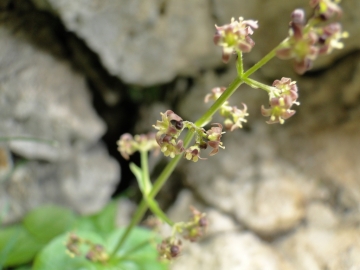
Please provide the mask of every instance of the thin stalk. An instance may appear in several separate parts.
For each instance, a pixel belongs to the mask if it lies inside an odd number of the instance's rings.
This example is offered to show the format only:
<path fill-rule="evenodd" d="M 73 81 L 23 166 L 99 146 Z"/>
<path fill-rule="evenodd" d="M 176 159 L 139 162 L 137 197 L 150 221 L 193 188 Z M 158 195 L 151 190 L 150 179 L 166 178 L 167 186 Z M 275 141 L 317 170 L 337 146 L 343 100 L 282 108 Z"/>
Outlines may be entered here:
<path fill-rule="evenodd" d="M 275 88 L 268 85 L 264 84 L 252 79 L 248 78 L 244 78 L 244 83 L 245 83 L 252 87 L 259 88 L 266 91 L 266 92 L 271 93 L 273 92 L 273 88 Z"/>
<path fill-rule="evenodd" d="M 151 184 L 149 175 L 148 160 L 148 151 L 140 151 L 141 161 L 142 179 L 145 196 L 150 192 L 151 188 Z"/>
<path fill-rule="evenodd" d="M 172 226 L 175 224 L 161 209 L 158 205 L 156 201 L 152 198 L 147 197 L 143 198 L 146 200 L 148 206 L 153 214 L 166 223 L 171 226 Z"/>
<path fill-rule="evenodd" d="M 238 55 L 237 59 L 236 64 L 238 76 L 241 78 L 242 77 L 244 72 L 243 65 L 243 56 L 241 51 L 239 52 L 237 52 L 237 57 Z"/>
<path fill-rule="evenodd" d="M 237 77 L 229 86 L 224 92 L 214 103 L 199 119 L 199 120 L 195 122 L 196 127 L 201 127 L 205 125 L 210 121 L 212 117 L 216 112 L 222 106 L 224 102 L 228 100 L 230 97 L 237 89 L 243 82 L 241 78 Z"/>
<path fill-rule="evenodd" d="M 173 171 L 182 156 L 183 155 L 177 155 L 170 161 L 156 180 L 152 189 L 148 196 L 148 198 L 153 199 L 157 193 L 161 188 Z M 135 226 L 138 222 L 139 223 L 148 208 L 147 203 L 145 199 L 142 199 L 130 223 L 126 229 L 126 230 L 118 243 L 112 254 L 113 255 L 115 255 L 117 250 L 121 247 L 129 235 L 131 231 Z"/>

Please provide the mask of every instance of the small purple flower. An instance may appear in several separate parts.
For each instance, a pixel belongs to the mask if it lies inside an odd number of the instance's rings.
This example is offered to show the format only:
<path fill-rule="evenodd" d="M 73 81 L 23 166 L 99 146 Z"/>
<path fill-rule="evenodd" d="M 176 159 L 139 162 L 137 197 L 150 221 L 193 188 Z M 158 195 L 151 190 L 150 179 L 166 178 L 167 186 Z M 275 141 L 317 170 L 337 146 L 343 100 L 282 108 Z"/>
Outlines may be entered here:
<path fill-rule="evenodd" d="M 276 55 L 281 59 L 288 59 L 295 58 L 294 68 L 298 74 L 303 74 L 312 67 L 312 62 L 317 58 L 319 49 L 315 46 L 318 39 L 318 37 L 314 31 L 305 31 L 304 26 L 304 11 L 300 9 L 296 9 L 292 14 L 292 19 L 293 19 L 290 23 L 290 36 L 287 42 L 280 48 L 276 51 Z"/>
<path fill-rule="evenodd" d="M 173 158 L 177 155 L 183 153 L 184 149 L 183 145 L 183 141 L 181 140 L 176 141 L 174 138 L 169 135 L 165 135 L 158 138 L 157 137 L 157 141 L 160 146 L 161 153 L 162 151 L 164 155 Z"/>
<path fill-rule="evenodd" d="M 319 54 L 324 55 L 322 54 L 327 54 L 331 53 L 334 49 L 341 49 L 345 46 L 344 45 L 340 40 L 348 37 L 348 33 L 346 32 L 342 32 L 342 28 L 340 23 L 332 23 L 320 28 L 317 29 L 317 30 L 319 37 L 319 43 L 320 47 Z"/>
<path fill-rule="evenodd" d="M 300 104 L 296 101 L 298 97 L 296 82 L 292 82 L 290 78 L 283 77 L 281 80 L 274 80 L 273 85 L 278 91 L 271 94 L 269 105 L 270 103 L 270 108 L 261 107 L 261 112 L 263 116 L 270 117 L 270 120 L 266 123 L 271 124 L 278 123 L 283 124 L 285 120 L 289 118 L 295 114 L 295 111 L 290 109 L 293 104 L 299 105 Z"/>
<path fill-rule="evenodd" d="M 184 157 L 188 160 L 192 160 L 190 161 L 196 162 L 200 159 L 204 159 L 203 160 L 206 158 L 201 158 L 200 155 L 200 147 L 198 145 L 194 145 L 185 150 L 184 155 Z"/>
<path fill-rule="evenodd" d="M 162 117 L 162 121 L 157 121 L 156 125 L 153 125 L 154 128 L 158 130 L 156 137 L 158 139 L 164 134 L 172 136 L 178 136 L 182 130 L 183 128 L 183 122 L 182 118 L 170 110 L 168 110 L 164 113 L 160 113 Z"/>
<path fill-rule="evenodd" d="M 255 43 L 250 37 L 253 33 L 253 29 L 257 29 L 258 27 L 257 21 L 251 20 L 244 20 L 241 16 L 238 21 L 232 18 L 231 23 L 223 26 L 216 26 L 216 32 L 214 38 L 214 43 L 219 46 L 223 47 L 222 55 L 222 59 L 226 64 L 229 60 L 232 53 L 237 51 L 246 52 L 250 52 L 253 47 Z"/>
<path fill-rule="evenodd" d="M 335 13 L 339 18 L 342 14 L 342 9 L 336 4 L 340 2 L 340 0 L 334 0 L 336 1 L 328 0 L 310 0 L 310 5 L 315 11 L 315 17 L 319 17 L 323 20 L 327 20 L 333 16 Z"/>
<path fill-rule="evenodd" d="M 118 147 L 118 150 L 123 158 L 127 160 L 129 159 L 129 156 L 133 154 L 136 150 L 133 144 L 133 137 L 131 134 L 127 133 L 124 133 L 120 138 L 117 143 Z"/>
<path fill-rule="evenodd" d="M 231 109 L 229 113 L 232 116 L 233 120 L 232 120 L 229 118 L 226 119 L 224 123 L 226 130 L 234 131 L 234 130 L 238 128 L 242 128 L 242 122 L 245 123 L 248 121 L 244 118 L 249 115 L 247 112 L 247 108 L 246 104 L 243 103 L 243 108 L 242 110 L 238 108 L 235 106 L 231 107 Z"/>
<path fill-rule="evenodd" d="M 217 123 L 212 124 L 217 126 L 210 127 L 212 128 L 207 131 L 206 130 L 207 137 L 209 141 L 207 142 L 208 146 L 212 147 L 213 149 L 210 153 L 209 155 L 212 156 L 219 152 L 219 147 L 224 149 L 223 143 L 221 141 L 222 134 L 226 132 L 222 132 L 223 127 L 222 125 L 218 123 Z"/>
<path fill-rule="evenodd" d="M 211 90 L 212 92 L 211 94 L 207 94 L 204 99 L 204 102 L 207 103 L 211 100 L 216 101 L 222 94 L 226 89 L 226 87 L 216 87 Z"/>

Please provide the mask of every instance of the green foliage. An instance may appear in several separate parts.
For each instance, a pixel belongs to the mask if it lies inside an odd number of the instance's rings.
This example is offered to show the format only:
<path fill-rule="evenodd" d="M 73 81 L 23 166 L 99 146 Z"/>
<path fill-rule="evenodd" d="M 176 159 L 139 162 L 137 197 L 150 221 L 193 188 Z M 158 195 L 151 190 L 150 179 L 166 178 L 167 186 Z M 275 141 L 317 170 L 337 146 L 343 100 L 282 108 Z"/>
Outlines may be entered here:
<path fill-rule="evenodd" d="M 55 237 L 72 228 L 76 218 L 73 212 L 67 209 L 61 207 L 55 206 L 44 206 L 34 210 L 27 214 L 23 220 L 23 225 L 27 231 L 31 233 L 38 241 L 45 244 Z"/>
<path fill-rule="evenodd" d="M 21 225 L 16 225 L 0 230 L 0 265 L 5 266 L 11 266 L 18 265 L 29 262 L 35 255 L 44 245 L 40 242 L 34 237 Z"/>
<path fill-rule="evenodd" d="M 163 270 L 168 269 L 166 265 L 158 261 L 158 255 L 155 247 L 157 242 L 152 232 L 139 228 L 135 228 L 132 232 L 126 244 L 119 250 L 115 254 L 115 256 L 105 263 L 95 263 L 88 260 L 83 256 L 78 256 L 72 257 L 66 253 L 64 243 L 66 243 L 68 236 L 68 232 L 56 238 L 47 245 L 36 258 L 34 263 L 33 270 L 78 270 L 82 269 L 93 270 L 101 270 L 105 269 L 112 270 Z M 73 232 L 80 237 L 101 245 L 105 247 L 105 250 L 112 254 L 117 242 L 124 232 L 124 229 L 116 229 L 106 236 L 102 236 L 95 232 L 83 230 L 77 230 Z"/>
<path fill-rule="evenodd" d="M 18 266 L 17 270 L 67 270 L 65 269 L 74 270 L 78 269 L 89 270 L 115 269 L 138 270 L 162 270 L 168 269 L 166 265 L 158 261 L 158 255 L 156 246 L 159 241 L 152 232 L 139 228 L 135 228 L 125 245 L 115 252 L 116 244 L 122 236 L 124 232 L 123 228 L 118 229 L 115 224 L 115 220 L 117 212 L 117 200 L 112 201 L 98 213 L 93 215 L 83 217 L 75 215 L 73 212 L 65 208 L 56 206 L 44 206 L 36 209 L 28 213 L 24 218 L 21 223 L 0 229 L 0 268 Z M 66 242 L 70 232 L 97 245 L 102 245 L 108 254 L 115 254 L 106 263 L 92 262 L 85 257 L 88 247 L 86 246 L 81 247 L 82 256 L 71 256 L 66 247 Z M 24 265 L 34 261 L 33 266 Z"/>
<path fill-rule="evenodd" d="M 75 215 L 69 210 L 55 206 L 44 206 L 28 213 L 24 218 L 22 224 L 13 225 L 4 229 L 0 230 L 0 265 L 5 266 L 14 266 L 29 262 L 33 259 L 37 252 L 38 252 L 52 239 L 72 227 L 75 220 Z"/>

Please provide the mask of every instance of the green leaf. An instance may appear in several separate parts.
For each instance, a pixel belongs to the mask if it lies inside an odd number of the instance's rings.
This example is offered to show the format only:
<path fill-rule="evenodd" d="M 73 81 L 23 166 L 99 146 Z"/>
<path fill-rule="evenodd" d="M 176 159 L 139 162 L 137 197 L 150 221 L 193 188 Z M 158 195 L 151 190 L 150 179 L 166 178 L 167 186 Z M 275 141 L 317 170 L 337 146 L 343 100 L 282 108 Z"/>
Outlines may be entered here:
<path fill-rule="evenodd" d="M 43 206 L 32 211 L 27 214 L 23 220 L 23 225 L 30 233 L 32 235 L 41 242 L 45 244 L 55 237 L 70 229 L 73 225 L 76 219 L 74 213 L 70 210 L 57 206 Z"/>
<path fill-rule="evenodd" d="M 15 225 L 0 230 L 0 265 L 5 266 L 11 266 L 20 265 L 31 261 L 37 252 L 41 250 L 44 245 L 40 243 L 30 234 L 27 231 L 22 225 Z"/>
<path fill-rule="evenodd" d="M 71 257 L 66 251 L 65 243 L 68 239 L 69 234 L 65 233 L 57 237 L 50 242 L 38 255 L 35 259 L 33 267 L 33 270 L 91 270 L 102 269 L 97 267 L 97 264 L 93 263 L 85 258 L 85 256 L 79 256 Z M 104 245 L 104 241 L 100 236 L 93 232 L 81 231 L 75 231 L 74 233 L 78 236 L 85 239 L 92 241 L 94 243 Z"/>
<path fill-rule="evenodd" d="M 128 238 L 124 244 L 121 249 L 116 252 L 116 255 L 123 259 L 117 265 L 122 269 L 130 270 L 134 269 L 138 270 L 164 270 L 168 269 L 168 264 L 158 261 L 158 253 L 156 247 L 160 240 L 158 236 L 153 232 L 139 227 L 135 227 L 131 232 Z M 113 234 L 108 237 L 107 245 L 109 250 L 113 251 L 117 243 L 125 231 L 125 228 L 121 228 L 116 230 Z"/>
<path fill-rule="evenodd" d="M 30 270 L 33 268 L 30 266 L 21 266 L 14 269 L 15 270 Z"/>
<path fill-rule="evenodd" d="M 80 218 L 79 222 L 76 227 L 76 228 L 88 230 L 95 231 L 98 233 L 105 234 L 112 232 L 116 227 L 116 218 L 118 206 L 118 200 L 111 200 L 99 213 L 86 217 Z"/>
<path fill-rule="evenodd" d="M 141 168 L 139 168 L 136 164 L 132 163 L 129 164 L 130 169 L 135 176 L 136 178 L 140 189 L 143 194 L 147 194 L 145 192 L 145 187 Z"/>
<path fill-rule="evenodd" d="M 87 250 L 86 246 L 82 251 L 84 255 L 80 256 L 72 257 L 65 252 L 65 244 L 68 238 L 68 234 L 64 234 L 56 238 L 45 247 L 36 258 L 33 266 L 33 270 L 120 270 L 167 270 L 167 265 L 158 261 L 158 255 L 156 249 L 156 245 L 158 241 L 152 232 L 144 229 L 134 228 L 127 241 L 123 247 L 117 252 L 115 257 L 111 259 L 105 264 L 91 262 L 84 257 Z M 93 243 L 103 245 L 108 253 L 111 254 L 122 234 L 124 233 L 125 229 L 117 229 L 110 234 L 105 238 L 95 232 L 83 231 L 78 230 L 73 233 L 80 237 L 89 240 Z"/>

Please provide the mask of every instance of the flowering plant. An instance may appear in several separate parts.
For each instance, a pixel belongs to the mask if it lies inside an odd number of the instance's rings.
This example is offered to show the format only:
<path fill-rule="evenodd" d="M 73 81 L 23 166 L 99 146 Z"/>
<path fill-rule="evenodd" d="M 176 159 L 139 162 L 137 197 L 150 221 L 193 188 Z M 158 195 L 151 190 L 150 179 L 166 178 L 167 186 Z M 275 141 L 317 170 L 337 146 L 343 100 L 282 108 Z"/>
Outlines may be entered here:
<path fill-rule="evenodd" d="M 0 232 L 0 240 L 14 238 L 16 242 L 10 242 L 10 247 L 4 247 L 0 241 L 0 257 L 5 258 L 12 245 L 17 248 L 5 261 L 4 266 L 15 266 L 21 263 L 27 263 L 39 252 L 32 269 L 40 270 L 53 268 L 54 263 L 63 268 L 74 269 L 167 269 L 167 264 L 163 262 L 179 257 L 182 250 L 182 241 L 187 240 L 194 243 L 206 233 L 208 222 L 206 214 L 190 206 L 190 217 L 188 221 L 174 223 L 160 207 L 155 198 L 181 159 L 194 162 L 201 162 L 223 151 L 226 147 L 222 140 L 225 132 L 231 132 L 242 127 L 247 122 L 248 108 L 246 104 L 232 105 L 229 99 L 242 84 L 265 91 L 268 96 L 269 104 L 260 106 L 261 114 L 267 118 L 267 124 L 283 124 L 295 114 L 294 106 L 298 106 L 299 89 L 295 81 L 290 78 L 283 77 L 275 80 L 270 86 L 249 77 L 273 58 L 292 59 L 294 70 L 300 75 L 311 69 L 313 62 L 320 56 L 330 54 L 336 49 L 343 48 L 342 39 L 348 36 L 336 20 L 343 14 L 338 4 L 339 0 L 310 0 L 310 5 L 313 10 L 312 16 L 307 19 L 303 10 L 297 9 L 292 12 L 288 36 L 258 62 L 245 72 L 243 65 L 243 54 L 251 52 L 255 45 L 252 35 L 259 27 L 258 21 L 232 18 L 229 24 L 215 27 L 213 42 L 222 49 L 222 62 L 227 63 L 235 55 L 237 75 L 228 87 L 220 86 L 213 88 L 204 98 L 204 102 L 213 104 L 196 122 L 185 120 L 171 109 L 160 113 L 161 117 L 153 126 L 153 132 L 140 135 L 123 134 L 118 141 L 118 149 L 123 158 L 128 159 L 136 152 L 140 152 L 140 166 L 130 162 L 130 168 L 137 180 L 142 195 L 142 199 L 127 228 L 116 228 L 115 224 L 116 204 L 110 204 L 99 213 L 88 217 L 80 217 L 71 212 L 51 207 L 38 210 L 28 214 L 24 219 L 23 224 Z M 160 220 L 171 226 L 172 231 L 170 235 L 162 239 L 136 226 L 142 219 L 148 209 Z M 150 180 L 148 155 L 151 151 L 164 154 L 170 161 L 154 182 Z M 211 123 L 212 116 L 218 112 L 223 119 L 223 123 Z M 31 251 L 23 252 L 24 242 L 33 244 Z M 62 221 L 49 231 L 54 220 Z M 38 216 L 46 216 L 47 219 L 36 222 Z M 76 228 L 76 232 L 68 233 L 71 228 Z M 48 234 L 44 237 L 43 233 L 47 228 Z"/>
<path fill-rule="evenodd" d="M 250 78 L 252 74 L 274 57 L 282 59 L 293 59 L 295 72 L 302 74 L 311 69 L 313 61 L 319 56 L 329 54 L 335 49 L 343 48 L 342 39 L 348 36 L 347 32 L 343 32 L 340 23 L 335 21 L 343 14 L 337 0 L 311 0 L 310 5 L 313 10 L 313 14 L 307 21 L 303 9 L 297 9 L 292 12 L 288 36 L 258 62 L 245 72 L 243 66 L 243 54 L 251 52 L 255 44 L 251 36 L 259 26 L 256 20 L 245 20 L 241 17 L 236 21 L 233 17 L 229 24 L 221 26 L 215 25 L 214 43 L 222 48 L 222 61 L 227 63 L 234 54 L 236 58 L 237 78 L 227 87 L 220 86 L 213 89 L 204 98 L 205 102 L 213 102 L 212 106 L 194 123 L 184 120 L 170 109 L 160 115 L 162 119 L 153 126 L 157 131 L 156 135 L 148 138 L 147 145 L 153 145 L 153 150 L 158 149 L 166 156 L 172 158 L 152 187 L 148 175 L 146 161 L 148 148 L 138 148 L 142 157 L 141 168 L 132 164 L 133 170 L 137 178 L 144 197 L 118 246 L 119 248 L 126 241 L 127 235 L 141 219 L 148 207 L 159 218 L 173 227 L 173 234 L 160 243 L 158 247 L 161 258 L 170 259 L 177 257 L 181 250 L 181 242 L 177 235 L 185 230 L 188 231 L 186 239 L 197 240 L 203 233 L 207 223 L 205 214 L 192 209 L 194 221 L 191 226 L 172 222 L 158 206 L 154 198 L 166 181 L 182 157 L 193 162 L 207 159 L 200 156 L 201 151 L 208 147 L 212 149 L 210 156 L 217 154 L 220 149 L 226 149 L 221 139 L 225 131 L 233 131 L 238 128 L 242 128 L 242 124 L 247 122 L 247 106 L 243 103 L 241 110 L 236 106 L 230 106 L 229 98 L 237 90 L 240 85 L 244 84 L 266 91 L 269 98 L 269 107 L 261 106 L 262 115 L 269 118 L 266 122 L 270 124 L 283 123 L 295 114 L 294 105 L 301 105 L 298 101 L 298 85 L 290 78 L 283 78 L 275 80 L 272 85 L 267 85 Z M 137 140 L 129 140 L 129 134 L 124 134 L 118 142 L 120 153 L 126 158 L 133 153 Z M 212 117 L 217 111 L 224 119 L 223 124 L 213 122 L 208 129 L 203 128 L 210 122 Z M 180 139 L 180 135 L 186 128 L 188 132 L 184 139 Z"/>

